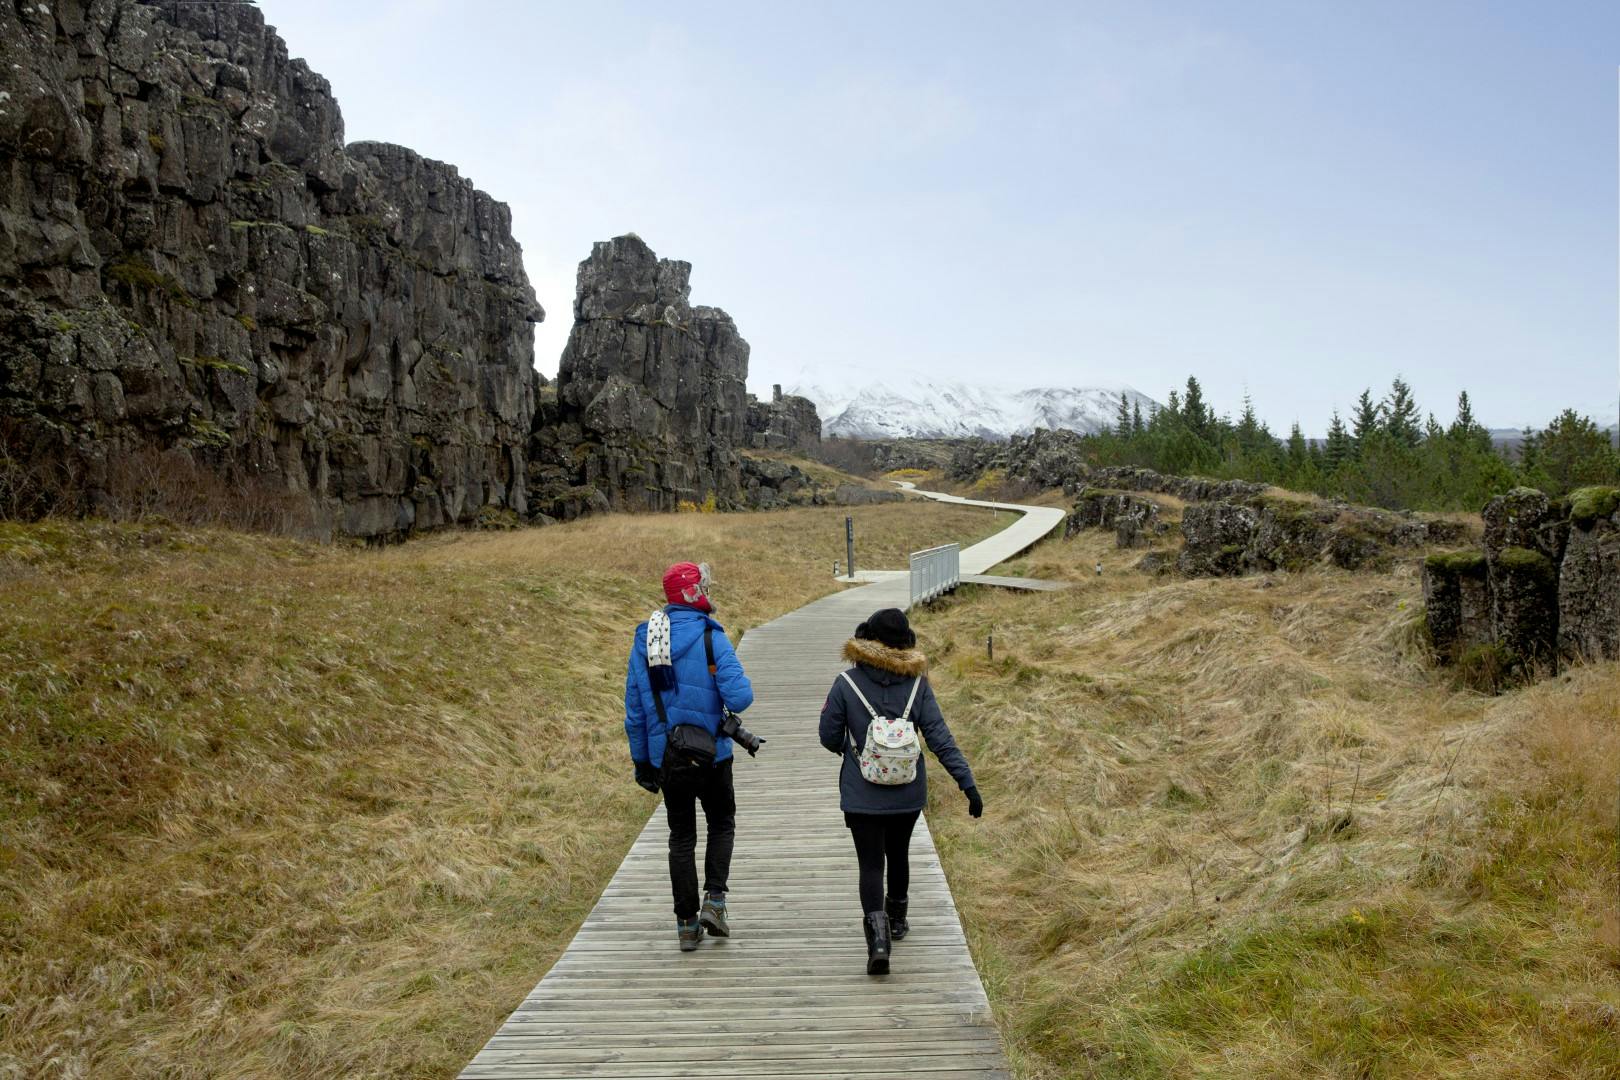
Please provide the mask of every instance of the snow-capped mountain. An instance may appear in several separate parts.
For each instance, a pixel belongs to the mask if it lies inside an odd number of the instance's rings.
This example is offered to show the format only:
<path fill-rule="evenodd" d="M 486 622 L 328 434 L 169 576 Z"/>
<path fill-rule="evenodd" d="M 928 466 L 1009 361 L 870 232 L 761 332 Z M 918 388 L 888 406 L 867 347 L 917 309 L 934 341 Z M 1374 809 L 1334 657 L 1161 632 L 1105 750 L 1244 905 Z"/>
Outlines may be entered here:
<path fill-rule="evenodd" d="M 912 437 L 941 438 L 979 437 L 999 440 L 1028 433 L 1037 427 L 1091 433 L 1114 427 L 1122 395 L 1131 405 L 1139 405 L 1145 417 L 1157 403 L 1129 386 L 1049 387 L 1017 389 L 932 380 L 926 373 L 888 370 L 881 380 L 860 380 L 858 375 L 831 381 L 821 372 L 783 390 L 813 400 L 821 419 L 823 434 L 871 439 Z"/>

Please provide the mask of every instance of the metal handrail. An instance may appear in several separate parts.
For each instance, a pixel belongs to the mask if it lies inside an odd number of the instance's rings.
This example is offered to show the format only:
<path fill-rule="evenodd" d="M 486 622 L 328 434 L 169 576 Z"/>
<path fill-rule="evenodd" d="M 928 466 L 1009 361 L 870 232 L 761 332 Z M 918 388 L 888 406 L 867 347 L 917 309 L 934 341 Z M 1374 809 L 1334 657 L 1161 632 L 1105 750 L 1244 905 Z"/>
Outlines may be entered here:
<path fill-rule="evenodd" d="M 960 583 L 960 544 L 951 543 L 910 554 L 910 593 L 912 605 L 925 604 L 942 594 L 954 590 Z"/>

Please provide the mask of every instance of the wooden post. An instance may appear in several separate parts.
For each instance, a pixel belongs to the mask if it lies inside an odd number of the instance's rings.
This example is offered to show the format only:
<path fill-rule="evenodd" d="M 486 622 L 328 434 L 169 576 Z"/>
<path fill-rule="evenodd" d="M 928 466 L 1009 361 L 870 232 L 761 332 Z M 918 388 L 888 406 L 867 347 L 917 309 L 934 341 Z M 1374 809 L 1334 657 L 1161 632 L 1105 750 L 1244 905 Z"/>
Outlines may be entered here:
<path fill-rule="evenodd" d="M 849 577 L 853 578 L 855 574 L 855 568 L 853 530 L 853 521 L 852 516 L 846 516 L 846 562 Z"/>

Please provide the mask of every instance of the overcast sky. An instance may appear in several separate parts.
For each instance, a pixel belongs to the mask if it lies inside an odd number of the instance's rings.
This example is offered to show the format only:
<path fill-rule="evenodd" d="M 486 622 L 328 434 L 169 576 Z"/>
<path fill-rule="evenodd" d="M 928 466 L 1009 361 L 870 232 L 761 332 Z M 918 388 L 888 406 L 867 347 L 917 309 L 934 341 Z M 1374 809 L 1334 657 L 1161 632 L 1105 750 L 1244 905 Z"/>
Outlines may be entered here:
<path fill-rule="evenodd" d="M 1329 411 L 1404 372 L 1423 405 L 1449 420 L 1458 388 L 1470 389 L 1481 418 L 1500 427 L 1542 422 L 1567 405 L 1613 420 L 1617 388 L 1617 112 L 1620 4 L 1524 2 L 1059 3 L 637 4 L 496 0 L 260 0 L 292 51 L 331 80 L 351 138 L 395 141 L 447 162 L 510 206 L 530 277 L 549 316 L 537 333 L 538 367 L 552 375 L 569 329 L 575 269 L 594 241 L 635 230 L 661 255 L 692 262 L 693 301 L 726 308 L 754 349 L 749 386 L 759 393 L 828 365 L 880 374 L 888 367 L 937 371 L 943 378 L 1035 385 L 1129 384 L 1159 399 L 1194 371 L 1219 409 L 1236 411 L 1246 388 L 1273 427 L 1325 431 Z"/>

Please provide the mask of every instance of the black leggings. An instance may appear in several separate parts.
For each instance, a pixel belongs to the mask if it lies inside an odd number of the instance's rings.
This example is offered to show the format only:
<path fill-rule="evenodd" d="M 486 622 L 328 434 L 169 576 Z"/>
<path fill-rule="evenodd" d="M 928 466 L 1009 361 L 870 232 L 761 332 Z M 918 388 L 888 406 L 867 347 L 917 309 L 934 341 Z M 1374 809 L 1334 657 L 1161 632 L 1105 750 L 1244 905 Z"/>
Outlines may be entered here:
<path fill-rule="evenodd" d="M 870 914 L 884 910 L 885 889 L 884 885 L 885 865 L 887 861 L 888 895 L 897 901 L 906 901 L 909 887 L 909 841 L 921 811 L 907 813 L 877 815 L 845 813 L 846 824 L 851 831 L 859 866 L 859 893 L 863 912 Z"/>

